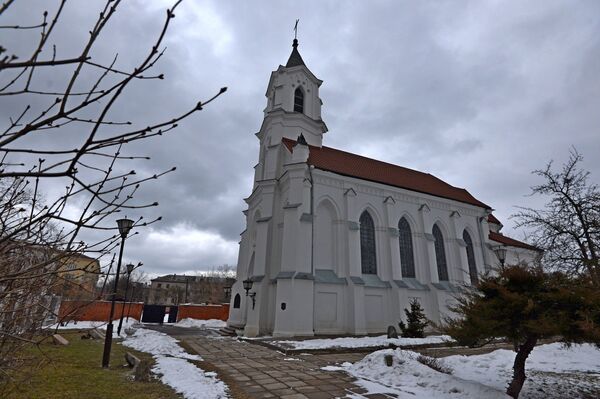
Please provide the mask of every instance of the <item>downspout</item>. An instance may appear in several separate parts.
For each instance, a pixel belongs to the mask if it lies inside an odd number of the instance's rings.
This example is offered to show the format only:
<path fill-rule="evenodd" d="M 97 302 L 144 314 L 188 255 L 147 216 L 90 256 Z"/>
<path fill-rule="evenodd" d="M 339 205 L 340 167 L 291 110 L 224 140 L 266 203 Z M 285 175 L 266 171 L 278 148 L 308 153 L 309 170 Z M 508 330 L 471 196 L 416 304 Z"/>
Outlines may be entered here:
<path fill-rule="evenodd" d="M 315 290 L 314 276 L 315 272 L 314 267 L 314 232 L 315 228 L 314 225 L 315 221 L 314 208 L 314 187 L 312 171 L 313 167 L 312 165 L 308 164 L 308 159 L 307 162 L 310 179 L 309 180 L 311 185 L 310 190 L 310 211 L 312 220 L 311 221 L 311 274 L 313 277 L 313 331 L 313 335 L 315 331 L 314 321 L 315 309 L 315 295 L 314 288 Z"/>
<path fill-rule="evenodd" d="M 310 193 L 310 212 L 312 220 L 311 227 L 311 275 L 314 275 L 314 219 L 315 215 L 314 214 L 314 188 L 312 171 L 313 167 L 312 165 L 308 165 L 309 174 L 310 178 L 309 180 L 311 184 Z"/>
<path fill-rule="evenodd" d="M 484 263 L 484 272 L 489 272 L 492 268 L 492 267 L 491 263 L 488 263 L 488 258 L 487 249 L 485 245 L 485 239 L 481 224 L 482 224 L 483 220 L 488 216 L 478 217 L 478 223 L 477 225 L 480 241 Z"/>

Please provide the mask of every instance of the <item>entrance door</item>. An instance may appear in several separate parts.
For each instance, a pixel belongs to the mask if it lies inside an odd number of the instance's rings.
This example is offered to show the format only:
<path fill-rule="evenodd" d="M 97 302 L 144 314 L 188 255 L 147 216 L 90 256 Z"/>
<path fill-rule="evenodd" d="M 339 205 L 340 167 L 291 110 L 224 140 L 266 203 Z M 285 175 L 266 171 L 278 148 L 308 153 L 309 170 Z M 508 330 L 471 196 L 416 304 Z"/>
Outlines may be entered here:
<path fill-rule="evenodd" d="M 149 305 L 145 304 L 143 308 L 142 318 L 141 322 L 154 323 L 162 323 L 164 319 L 166 308 L 166 306 L 162 305 Z"/>
<path fill-rule="evenodd" d="M 169 308 L 168 323 L 176 323 L 177 319 L 178 310 L 178 306 L 170 306 Z"/>

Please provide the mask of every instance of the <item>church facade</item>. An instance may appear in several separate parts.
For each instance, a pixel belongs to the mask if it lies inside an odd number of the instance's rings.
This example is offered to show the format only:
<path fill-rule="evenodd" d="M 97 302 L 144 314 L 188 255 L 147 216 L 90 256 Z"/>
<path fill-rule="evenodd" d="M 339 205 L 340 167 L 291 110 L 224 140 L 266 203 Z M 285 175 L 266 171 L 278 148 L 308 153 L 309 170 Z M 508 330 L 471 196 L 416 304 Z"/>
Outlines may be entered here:
<path fill-rule="evenodd" d="M 389 325 L 397 325 L 412 298 L 417 298 L 429 319 L 438 322 L 447 313 L 455 293 L 477 283 L 478 276 L 500 264 L 493 249 L 500 246 L 507 250 L 506 263 L 532 262 L 538 253 L 536 248 L 500 234 L 501 224 L 491 213 L 491 207 L 473 197 L 468 191 L 454 187 L 431 175 L 324 146 L 323 139 L 328 129 L 321 117 L 320 80 L 307 68 L 298 50 L 298 43 L 295 39 L 288 63 L 272 72 L 266 92 L 267 101 L 262 126 L 256 135 L 259 141 L 259 160 L 255 168 L 253 191 L 246 201 L 246 229 L 241 235 L 236 281 L 232 288 L 228 326 L 243 331 L 244 335 L 307 336 L 326 334 L 345 334 L 356 335 L 385 332 Z"/>

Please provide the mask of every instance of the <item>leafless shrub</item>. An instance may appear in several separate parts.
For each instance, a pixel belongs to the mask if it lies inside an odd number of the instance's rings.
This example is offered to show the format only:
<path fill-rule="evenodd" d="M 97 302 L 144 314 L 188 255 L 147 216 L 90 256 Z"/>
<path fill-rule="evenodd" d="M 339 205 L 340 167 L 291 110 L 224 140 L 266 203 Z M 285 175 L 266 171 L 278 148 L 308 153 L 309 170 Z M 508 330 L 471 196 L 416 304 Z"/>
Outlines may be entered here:
<path fill-rule="evenodd" d="M 0 390 L 15 378 L 23 345 L 40 343 L 43 321 L 55 312 L 52 294 L 78 282 L 68 280 L 64 267 L 69 258 L 86 254 L 93 261 L 109 256 L 120 243 L 114 219 L 158 205 L 136 201 L 135 197 L 141 185 L 174 171 L 174 167 L 154 174 L 138 175 L 134 169 L 137 163 L 150 161 L 147 156 L 134 155 L 138 144 L 174 131 L 180 121 L 198 112 L 224 92 L 226 87 L 205 101 L 194 100 L 186 111 L 162 121 L 149 121 L 150 115 L 130 115 L 142 119 L 142 123 L 110 119 L 118 100 L 135 82 L 158 82 L 165 78 L 152 70 L 165 53 L 163 42 L 180 0 L 167 10 L 163 26 L 155 34 L 156 38 L 145 55 L 130 68 L 120 68 L 116 54 L 109 59 L 91 58 L 95 48 L 107 37 L 103 35 L 122 0 L 105 0 L 82 45 L 73 56 L 59 57 L 62 49 L 54 34 L 62 22 L 67 0 L 57 0 L 55 12 L 39 11 L 39 23 L 29 25 L 3 19 L 15 1 L 9 0 L 0 4 L 0 108 L 17 110 L 0 128 Z M 63 87 L 51 91 L 44 89 L 36 77 L 54 75 Z M 7 48 L 5 33 L 24 36 L 17 48 Z M 101 271 L 92 271 L 86 264 L 77 266 L 80 272 L 114 274 L 111 263 Z M 158 221 L 160 217 L 146 221 L 140 215 L 135 222 L 133 231 Z"/>

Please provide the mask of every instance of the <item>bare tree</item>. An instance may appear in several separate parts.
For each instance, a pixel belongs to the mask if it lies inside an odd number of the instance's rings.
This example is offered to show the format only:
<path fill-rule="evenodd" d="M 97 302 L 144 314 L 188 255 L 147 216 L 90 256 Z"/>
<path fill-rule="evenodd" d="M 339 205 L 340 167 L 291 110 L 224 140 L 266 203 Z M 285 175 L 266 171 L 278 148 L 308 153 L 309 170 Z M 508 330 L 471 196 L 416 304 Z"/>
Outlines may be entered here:
<path fill-rule="evenodd" d="M 153 68 L 165 53 L 163 42 L 180 0 L 167 10 L 164 21 L 147 53 L 138 61 L 127 59 L 127 64 L 135 67 L 119 67 L 117 54 L 108 59 L 94 59 L 92 54 L 106 36 L 107 27 L 120 6 L 121 0 L 105 0 L 81 47 L 69 56 L 61 57 L 61 43 L 55 41 L 57 27 L 62 23 L 68 1 L 58 0 L 54 12 L 42 11 L 39 15 L 39 24 L 1 23 L 15 2 L 7 0 L 0 4 L 0 41 L 4 41 L 7 33 L 23 36 L 18 47 L 11 50 L 0 42 L 0 106 L 17 110 L 0 129 L 0 383 L 7 380 L 6 370 L 13 368 L 20 345 L 38 343 L 42 321 L 52 309 L 42 300 L 50 287 L 60 284 L 61 267 L 69 256 L 84 253 L 97 259 L 112 253 L 119 243 L 114 220 L 128 212 L 134 213 L 159 204 L 135 201 L 135 196 L 141 185 L 174 171 L 175 167 L 144 176 L 137 175 L 134 168 L 137 163 L 150 160 L 145 156 L 135 155 L 140 143 L 173 131 L 180 121 L 196 113 L 227 90 L 223 88 L 205 101 L 194 100 L 187 110 L 164 120 L 152 121 L 150 115 L 131 115 L 132 120 L 113 120 L 118 101 L 131 87 L 133 82 L 158 82 L 164 79 L 164 74 L 153 72 Z M 46 90 L 37 77 L 51 75 L 63 84 L 60 89 Z M 140 216 L 135 220 L 134 229 L 156 222 L 160 217 L 147 221 Z M 104 274 L 115 274 L 111 264 Z M 40 33 L 32 44 L 32 31 Z M 133 121 L 137 116 L 142 122 Z"/>
<path fill-rule="evenodd" d="M 589 277 L 595 286 L 600 286 L 600 191 L 597 185 L 589 181 L 590 173 L 579 166 L 584 157 L 573 148 L 568 160 L 559 171 L 555 171 L 550 161 L 544 169 L 533 171 L 534 174 L 543 178 L 543 183 L 532 187 L 532 195 L 541 195 L 548 199 L 543 209 L 523 208 L 515 216 L 518 227 L 525 227 L 531 230 L 535 245 L 544 250 L 544 264 L 551 268 Z"/>

